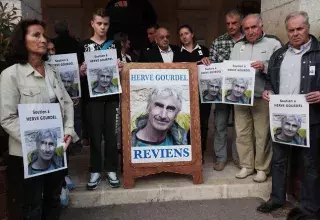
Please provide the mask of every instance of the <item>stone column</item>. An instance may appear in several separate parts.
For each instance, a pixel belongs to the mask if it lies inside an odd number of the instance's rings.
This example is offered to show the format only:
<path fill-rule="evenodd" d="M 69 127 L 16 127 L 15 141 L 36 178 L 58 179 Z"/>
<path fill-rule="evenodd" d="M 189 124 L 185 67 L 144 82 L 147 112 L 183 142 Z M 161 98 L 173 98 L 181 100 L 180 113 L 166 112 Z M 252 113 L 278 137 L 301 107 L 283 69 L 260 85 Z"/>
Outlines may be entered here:
<path fill-rule="evenodd" d="M 275 35 L 281 39 L 283 43 L 287 42 L 288 38 L 287 38 L 285 26 L 284 22 L 285 18 L 289 13 L 302 10 L 308 13 L 310 20 L 311 30 L 311 34 L 315 35 L 316 37 L 320 36 L 320 27 L 319 23 L 320 15 L 320 0 L 261 0 L 261 11 L 264 22 L 264 30 L 266 33 Z"/>
<path fill-rule="evenodd" d="M 42 13 L 41 4 L 41 0 L 0 0 L 3 3 L 9 3 L 10 8 L 11 7 L 15 7 L 19 9 L 18 14 L 19 15 L 20 15 L 25 19 L 27 18 L 32 19 L 36 18 L 37 19 L 42 19 Z"/>

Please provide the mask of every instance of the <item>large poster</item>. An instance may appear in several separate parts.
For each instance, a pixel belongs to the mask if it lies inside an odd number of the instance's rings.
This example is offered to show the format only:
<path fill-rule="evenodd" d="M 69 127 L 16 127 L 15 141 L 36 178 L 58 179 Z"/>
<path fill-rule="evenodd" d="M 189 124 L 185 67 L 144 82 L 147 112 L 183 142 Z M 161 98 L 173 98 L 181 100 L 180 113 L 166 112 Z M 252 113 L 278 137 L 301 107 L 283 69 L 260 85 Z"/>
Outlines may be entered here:
<path fill-rule="evenodd" d="M 120 77 L 117 62 L 117 54 L 115 49 L 110 49 L 106 50 L 102 50 L 90 52 L 84 52 L 85 60 L 86 65 L 87 63 L 87 76 L 89 88 L 90 97 L 96 97 L 117 94 L 121 93 L 122 91 L 120 83 Z"/>
<path fill-rule="evenodd" d="M 61 79 L 63 83 L 65 88 L 72 99 L 81 97 L 80 79 L 78 62 L 77 58 L 77 54 L 73 53 L 74 54 L 51 55 L 48 62 L 53 65 L 59 70 Z"/>
<path fill-rule="evenodd" d="M 254 97 L 255 69 L 251 67 L 251 61 L 226 61 L 222 63 L 215 63 L 208 66 L 202 65 L 198 65 L 199 84 L 199 88 L 201 99 L 201 103 L 221 103 L 237 105 L 246 105 L 251 106 L 253 105 Z"/>
<path fill-rule="evenodd" d="M 190 129 L 191 125 L 190 108 L 189 73 L 188 69 L 132 69 L 130 72 L 130 106 L 131 112 L 130 116 L 131 124 L 131 159 L 132 163 L 147 163 L 168 162 L 191 161 L 192 157 L 190 138 Z"/>
<path fill-rule="evenodd" d="M 270 95 L 269 110 L 270 108 L 270 124 L 272 139 L 275 142 L 288 145 L 293 145 L 303 147 L 310 147 L 309 130 L 309 106 L 304 95 Z"/>
<path fill-rule="evenodd" d="M 53 172 L 67 168 L 67 162 L 63 142 L 63 122 L 60 107 L 58 103 L 52 104 L 19 104 L 18 106 L 20 125 L 21 140 L 22 144 L 24 168 L 24 177 L 28 178 Z"/>
<path fill-rule="evenodd" d="M 199 90 L 201 101 L 201 103 L 221 103 L 222 101 L 222 93 L 223 89 L 222 88 L 223 76 L 222 71 L 223 73 L 223 63 L 214 63 L 209 66 L 203 65 L 198 65 L 198 70 Z"/>

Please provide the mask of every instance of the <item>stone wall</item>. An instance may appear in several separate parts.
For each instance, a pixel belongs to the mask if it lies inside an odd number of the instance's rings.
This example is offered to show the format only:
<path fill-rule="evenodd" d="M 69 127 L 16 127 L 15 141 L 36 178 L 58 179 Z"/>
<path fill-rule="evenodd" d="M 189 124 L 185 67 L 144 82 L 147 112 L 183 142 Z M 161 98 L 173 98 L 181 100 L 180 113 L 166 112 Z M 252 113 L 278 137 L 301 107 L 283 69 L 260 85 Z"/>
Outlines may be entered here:
<path fill-rule="evenodd" d="M 24 18 L 29 18 L 34 19 L 32 18 L 42 19 L 42 13 L 41 4 L 41 0 L 0 0 L 1 2 L 6 3 L 10 3 L 8 4 L 12 7 L 15 7 L 19 9 L 18 14 L 19 15 L 20 15 Z"/>
<path fill-rule="evenodd" d="M 284 21 L 287 15 L 292 12 L 302 10 L 308 13 L 310 18 L 311 29 L 311 33 L 318 37 L 320 34 L 320 28 L 319 24 L 320 16 L 320 0 L 261 0 L 261 11 L 264 22 L 264 31 L 269 34 L 273 34 L 277 36 L 284 42 L 288 40 L 285 27 Z"/>

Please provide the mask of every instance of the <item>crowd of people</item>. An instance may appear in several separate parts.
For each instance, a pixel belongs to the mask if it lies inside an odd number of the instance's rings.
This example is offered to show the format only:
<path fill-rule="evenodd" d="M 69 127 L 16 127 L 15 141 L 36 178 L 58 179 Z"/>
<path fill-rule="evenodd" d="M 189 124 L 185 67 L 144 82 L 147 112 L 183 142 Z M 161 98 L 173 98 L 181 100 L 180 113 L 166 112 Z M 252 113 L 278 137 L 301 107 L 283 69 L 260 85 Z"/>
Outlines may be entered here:
<path fill-rule="evenodd" d="M 195 62 L 206 65 L 222 62 L 226 60 L 250 60 L 252 68 L 256 70 L 255 79 L 254 102 L 253 106 L 231 105 L 249 102 L 249 97 L 243 96 L 248 84 L 245 80 L 237 80 L 232 83 L 233 90 L 225 98 L 230 104 L 215 104 L 214 121 L 208 121 L 212 104 L 200 103 L 200 115 L 202 152 L 206 150 L 208 123 L 213 123 L 215 129 L 213 150 L 216 157 L 213 169 L 221 172 L 227 164 L 227 150 L 228 128 L 230 115 L 234 115 L 234 132 L 232 147 L 233 163 L 240 169 L 235 178 L 242 179 L 254 174 L 253 180 L 260 183 L 266 181 L 268 176 L 272 175 L 272 192 L 269 200 L 258 207 L 258 211 L 268 213 L 284 206 L 286 201 L 286 174 L 288 157 L 291 150 L 298 151 L 303 165 L 301 199 L 301 207 L 290 212 L 289 216 L 305 216 L 315 220 L 320 212 L 319 165 L 320 99 L 320 46 L 318 40 L 311 34 L 308 15 L 304 12 L 295 12 L 288 15 L 285 21 L 289 42 L 285 45 L 276 37 L 263 32 L 263 22 L 260 14 L 249 14 L 244 17 L 238 10 L 230 10 L 225 17 L 227 32 L 215 39 L 209 49 L 197 43 L 194 32 L 189 25 L 182 25 L 179 29 L 180 46 L 170 44 L 170 31 L 166 28 L 153 24 L 146 29 L 149 42 L 141 50 L 139 54 L 131 53 L 129 36 L 123 32 L 116 34 L 113 40 L 107 38 L 110 25 L 110 17 L 104 9 L 98 9 L 93 15 L 91 21 L 93 36 L 80 42 L 69 35 L 67 22 L 58 22 L 54 25 L 57 37 L 50 40 L 45 33 L 45 23 L 37 20 L 22 20 L 15 28 L 11 36 L 7 58 L 13 65 L 3 71 L 0 80 L 0 124 L 9 135 L 9 184 L 14 185 L 15 190 L 9 193 L 17 210 L 21 211 L 22 219 L 59 219 L 60 211 L 60 204 L 67 205 L 68 190 L 75 187 L 65 170 L 35 177 L 28 179 L 24 178 L 18 108 L 18 104 L 45 103 L 59 103 L 63 118 L 66 146 L 90 145 L 90 173 L 87 185 L 88 190 L 96 190 L 102 179 L 102 173 L 105 173 L 107 183 L 114 189 L 121 186 L 118 175 L 121 132 L 119 128 L 120 106 L 121 95 L 112 95 L 90 98 L 87 80 L 87 67 L 83 53 L 100 50 L 117 49 L 118 67 L 121 73 L 124 63 L 133 62 Z M 305 94 L 306 99 L 310 104 L 310 148 L 290 147 L 271 141 L 269 123 L 269 99 L 271 94 L 293 95 L 298 94 Z M 66 72 L 61 75 L 55 68 L 46 63 L 48 55 L 77 53 L 81 78 L 81 98 L 71 99 L 75 92 L 69 84 L 74 79 Z M 54 134 L 48 132 L 40 135 L 50 139 L 39 140 L 39 154 L 33 157 L 29 172 L 37 172 L 41 160 L 41 151 L 45 149 L 52 150 Z M 93 90 L 97 94 L 113 89 L 110 80 L 110 72 L 107 68 L 98 74 L 99 82 Z M 204 100 L 222 99 L 218 95 L 221 82 L 209 82 Z M 159 142 L 143 141 L 144 134 L 147 129 L 148 123 L 135 131 L 136 144 L 144 147 L 147 143 L 160 146 Z M 295 119 L 283 118 L 283 125 Z M 315 68 L 315 74 L 310 74 L 311 68 Z M 283 139 L 281 131 L 276 137 Z"/>

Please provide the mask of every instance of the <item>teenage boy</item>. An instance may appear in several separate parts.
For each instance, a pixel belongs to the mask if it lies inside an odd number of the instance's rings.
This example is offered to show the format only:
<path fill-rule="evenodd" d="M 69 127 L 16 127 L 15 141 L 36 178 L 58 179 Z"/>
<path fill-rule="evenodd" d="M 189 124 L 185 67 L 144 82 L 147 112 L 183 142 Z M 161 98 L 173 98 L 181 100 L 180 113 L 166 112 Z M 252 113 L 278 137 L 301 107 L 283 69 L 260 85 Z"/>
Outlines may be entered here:
<path fill-rule="evenodd" d="M 112 188 L 120 187 L 120 182 L 116 173 L 118 166 L 117 135 L 116 137 L 116 113 L 119 106 L 119 95 L 112 95 L 90 98 L 86 73 L 87 67 L 84 61 L 84 52 L 90 52 L 98 50 L 115 49 L 115 43 L 111 40 L 107 40 L 107 34 L 110 23 L 110 18 L 106 13 L 104 9 L 98 9 L 93 15 L 91 23 L 94 33 L 94 35 L 89 39 L 84 40 L 80 45 L 79 57 L 80 67 L 80 73 L 82 77 L 81 85 L 84 103 L 86 106 L 85 119 L 86 117 L 86 125 L 89 132 L 90 144 L 90 179 L 87 185 L 87 190 L 95 190 L 101 181 L 102 164 L 106 173 L 106 180 Z M 104 150 L 102 150 L 102 136 L 104 140 Z M 122 67 L 120 62 L 118 63 L 119 71 Z M 104 157 L 101 156 L 102 152 L 104 152 Z"/>

